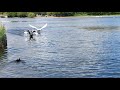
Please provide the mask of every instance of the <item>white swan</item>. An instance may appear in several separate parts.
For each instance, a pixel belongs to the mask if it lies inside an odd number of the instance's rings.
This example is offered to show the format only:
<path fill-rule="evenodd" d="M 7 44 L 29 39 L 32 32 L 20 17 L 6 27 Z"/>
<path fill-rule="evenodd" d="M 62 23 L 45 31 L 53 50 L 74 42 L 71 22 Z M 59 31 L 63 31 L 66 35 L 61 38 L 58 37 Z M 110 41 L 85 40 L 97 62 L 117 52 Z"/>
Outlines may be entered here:
<path fill-rule="evenodd" d="M 37 30 L 32 30 L 32 32 L 34 35 L 38 35 L 39 33 L 38 32 L 47 26 L 47 22 L 45 25 L 40 28 L 38 28 L 34 26 L 29 24 L 29 26 L 35 29 Z M 29 33 L 29 29 L 28 31 L 24 31 L 24 35 L 27 36 Z"/>

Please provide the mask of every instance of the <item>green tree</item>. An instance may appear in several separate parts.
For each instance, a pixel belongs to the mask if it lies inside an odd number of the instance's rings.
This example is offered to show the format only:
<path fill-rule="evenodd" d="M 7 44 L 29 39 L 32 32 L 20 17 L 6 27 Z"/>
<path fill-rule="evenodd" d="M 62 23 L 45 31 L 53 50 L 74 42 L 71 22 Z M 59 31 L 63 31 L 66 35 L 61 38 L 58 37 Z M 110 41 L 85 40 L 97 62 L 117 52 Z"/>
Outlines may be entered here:
<path fill-rule="evenodd" d="M 29 12 L 27 16 L 30 18 L 33 18 L 37 15 L 35 13 L 31 12 Z"/>
<path fill-rule="evenodd" d="M 72 12 L 47 12 L 47 15 L 52 16 L 50 15 L 59 17 L 62 16 L 72 16 L 76 13 Z"/>
<path fill-rule="evenodd" d="M 27 12 L 17 12 L 17 17 L 27 17 Z"/>
<path fill-rule="evenodd" d="M 17 15 L 17 13 L 15 12 L 8 12 L 6 13 L 8 17 L 16 17 Z"/>

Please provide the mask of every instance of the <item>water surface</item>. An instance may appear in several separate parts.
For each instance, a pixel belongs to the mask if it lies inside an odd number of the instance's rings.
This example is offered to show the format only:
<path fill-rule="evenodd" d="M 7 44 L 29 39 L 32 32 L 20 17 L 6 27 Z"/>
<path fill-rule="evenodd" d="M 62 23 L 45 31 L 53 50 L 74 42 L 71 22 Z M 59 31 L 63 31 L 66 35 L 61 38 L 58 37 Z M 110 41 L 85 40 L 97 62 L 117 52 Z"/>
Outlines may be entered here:
<path fill-rule="evenodd" d="M 37 18 L 0 18 L 7 30 L 7 43 L 8 45 L 6 51 L 5 49 L 5 53 L 0 56 L 0 77 L 11 78 L 30 78 L 28 77 L 37 78 L 89 78 L 114 77 L 112 78 L 120 77 L 120 22 L 120 18 L 119 16 L 115 16 L 113 17 L 75 17 L 53 18 L 49 17 Z M 28 24 L 34 25 L 34 26 L 38 27 L 42 27 L 47 22 L 48 26 L 42 30 L 40 35 L 34 37 L 34 40 L 29 40 L 27 36 L 26 38 L 23 33 L 25 29 L 26 30 L 31 29 Z M 21 58 L 22 62 L 18 63 L 14 62 L 17 58 Z"/>

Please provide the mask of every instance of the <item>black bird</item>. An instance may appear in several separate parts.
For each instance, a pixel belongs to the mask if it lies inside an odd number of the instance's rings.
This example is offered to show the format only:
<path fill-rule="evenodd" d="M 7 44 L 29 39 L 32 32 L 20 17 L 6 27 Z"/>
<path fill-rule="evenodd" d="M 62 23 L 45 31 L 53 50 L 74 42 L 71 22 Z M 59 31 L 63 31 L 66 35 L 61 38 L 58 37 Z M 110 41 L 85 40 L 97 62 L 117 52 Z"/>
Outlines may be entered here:
<path fill-rule="evenodd" d="M 33 39 L 33 32 L 28 30 L 29 36 L 30 36 L 30 40 Z"/>
<path fill-rule="evenodd" d="M 22 60 L 20 58 L 16 60 L 16 62 L 20 62 Z"/>

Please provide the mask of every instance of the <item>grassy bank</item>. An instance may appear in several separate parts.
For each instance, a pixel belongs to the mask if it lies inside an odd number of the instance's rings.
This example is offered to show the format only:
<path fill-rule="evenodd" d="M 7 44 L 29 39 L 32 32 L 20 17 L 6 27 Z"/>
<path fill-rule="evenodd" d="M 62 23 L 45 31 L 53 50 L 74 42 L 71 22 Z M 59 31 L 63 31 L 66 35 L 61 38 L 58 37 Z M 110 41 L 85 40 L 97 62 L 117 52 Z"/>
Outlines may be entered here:
<path fill-rule="evenodd" d="M 0 48 L 5 48 L 7 46 L 6 33 L 5 27 L 1 24 L 3 23 L 0 23 Z"/>
<path fill-rule="evenodd" d="M 5 34 L 5 28 L 2 24 L 1 22 L 0 25 L 0 41 L 1 39 Z"/>

